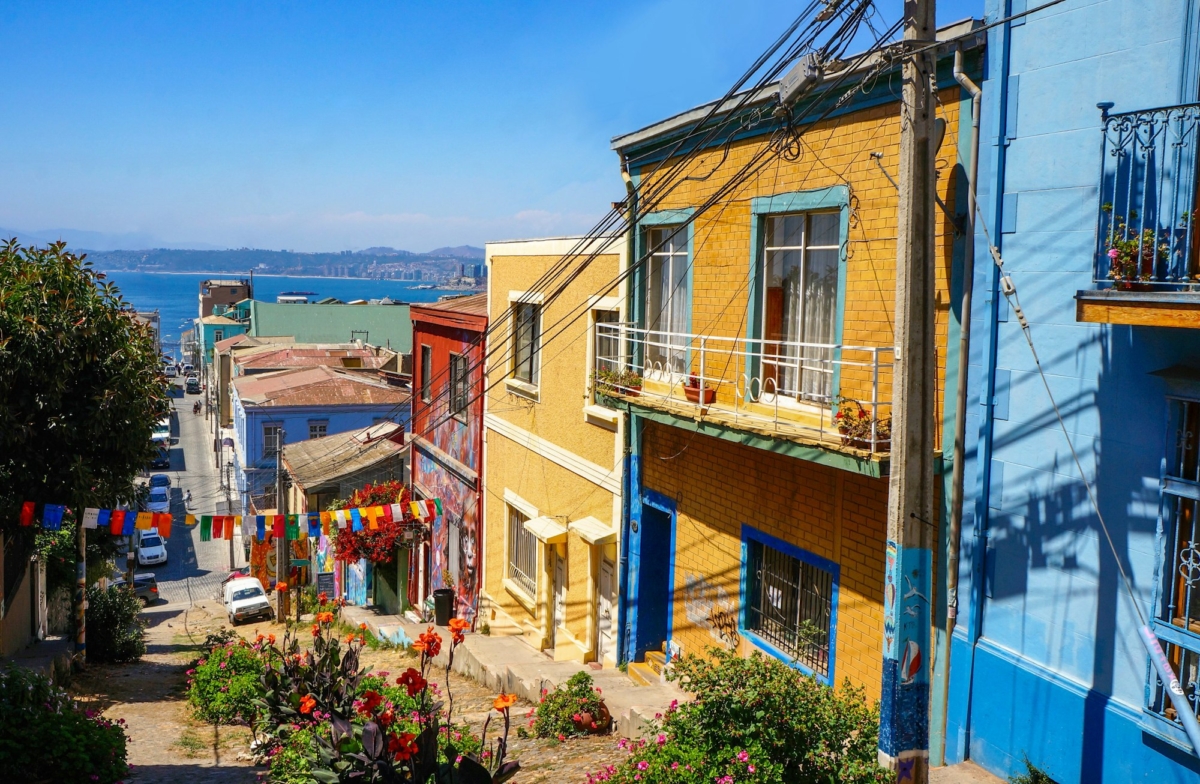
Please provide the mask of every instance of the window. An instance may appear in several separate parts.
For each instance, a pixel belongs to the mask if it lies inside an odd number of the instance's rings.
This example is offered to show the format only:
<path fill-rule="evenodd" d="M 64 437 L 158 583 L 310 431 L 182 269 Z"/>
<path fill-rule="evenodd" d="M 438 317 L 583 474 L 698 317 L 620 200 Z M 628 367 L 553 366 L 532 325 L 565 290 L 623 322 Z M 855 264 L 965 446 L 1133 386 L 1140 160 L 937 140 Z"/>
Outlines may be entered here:
<path fill-rule="evenodd" d="M 466 421 L 469 398 L 468 358 L 464 355 L 450 354 L 450 412 L 452 416 L 461 421 Z"/>
<path fill-rule="evenodd" d="M 835 587 L 835 566 L 821 567 L 817 558 L 777 540 L 766 541 L 769 537 L 759 535 L 747 539 L 747 587 L 745 628 L 759 639 L 821 678 L 828 679 L 830 674 L 831 620 Z"/>
<path fill-rule="evenodd" d="M 766 218 L 764 261 L 765 276 L 762 331 L 764 393 L 826 403 L 832 397 L 833 351 L 831 347 L 797 344 L 831 344 L 835 341 L 840 242 L 840 214 L 835 212 L 770 216 Z"/>
<path fill-rule="evenodd" d="M 327 435 L 328 421 L 311 421 L 308 423 L 309 439 L 316 439 L 323 438 Z"/>
<path fill-rule="evenodd" d="M 1165 478 L 1162 487 L 1163 496 L 1162 517 L 1164 550 L 1159 555 L 1166 560 L 1159 570 L 1162 582 L 1156 587 L 1156 618 L 1153 625 L 1168 659 L 1195 711 L 1200 716 L 1200 590 L 1200 503 L 1197 492 L 1200 470 L 1200 401 L 1171 398 Z M 1149 673 L 1151 685 L 1149 711 L 1179 725 L 1176 713 L 1161 681 L 1151 666 Z"/>
<path fill-rule="evenodd" d="M 510 504 L 508 510 L 508 577 L 530 596 L 536 598 L 537 594 L 537 581 L 536 576 L 538 539 L 525 529 L 524 524 L 529 518 Z"/>
<path fill-rule="evenodd" d="M 538 354 L 540 343 L 540 305 L 532 303 L 514 303 L 513 308 L 514 322 L 513 326 L 514 342 L 514 378 L 534 386 L 538 385 Z"/>
<path fill-rule="evenodd" d="M 593 311 L 595 328 L 595 368 L 610 371 L 619 371 L 621 367 L 620 337 L 616 326 L 619 322 L 619 313 L 615 310 L 607 310 L 597 309 Z"/>
<path fill-rule="evenodd" d="M 214 330 L 214 342 L 221 342 L 224 338 L 224 334 L 223 330 Z"/>
<path fill-rule="evenodd" d="M 273 457 L 278 454 L 280 447 L 281 426 L 273 424 L 267 424 L 263 426 L 263 451 L 264 457 Z"/>
<path fill-rule="evenodd" d="M 421 345 L 420 373 L 421 379 L 420 383 L 421 387 L 420 393 L 422 401 L 427 403 L 431 401 L 432 347 L 428 345 Z"/>
<path fill-rule="evenodd" d="M 690 296 L 688 270 L 687 230 L 679 227 L 663 227 L 646 231 L 646 243 L 649 256 L 646 314 L 647 342 L 646 359 L 647 369 L 677 373 L 686 372 L 686 353 L 690 314 Z"/>

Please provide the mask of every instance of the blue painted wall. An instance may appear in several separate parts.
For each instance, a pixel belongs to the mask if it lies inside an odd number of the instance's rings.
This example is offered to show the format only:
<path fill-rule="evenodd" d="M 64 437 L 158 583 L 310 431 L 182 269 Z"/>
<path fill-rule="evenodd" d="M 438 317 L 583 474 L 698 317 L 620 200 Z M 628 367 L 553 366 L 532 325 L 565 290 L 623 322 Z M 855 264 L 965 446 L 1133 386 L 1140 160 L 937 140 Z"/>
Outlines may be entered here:
<path fill-rule="evenodd" d="M 233 423 L 237 448 L 234 458 L 236 483 L 242 502 L 243 514 L 248 514 L 249 494 L 260 495 L 276 481 L 276 461 L 274 457 L 263 457 L 263 427 L 267 424 L 280 424 L 283 428 L 283 444 L 289 444 L 309 439 L 309 421 L 323 421 L 327 423 L 327 436 L 362 429 L 373 425 L 378 417 L 401 423 L 406 430 L 410 430 L 410 411 L 407 406 L 398 410 L 391 404 L 312 407 L 281 407 L 259 408 L 243 405 L 234 389 L 233 406 Z"/>
<path fill-rule="evenodd" d="M 949 762 L 968 757 L 1003 777 L 1023 769 L 1023 754 L 1059 782 L 1196 781 L 1200 771 L 1196 756 L 1159 739 L 1142 717 L 1148 666 L 1131 600 L 1119 582 L 1117 557 L 1129 570 L 1142 611 L 1151 614 L 1160 461 L 1164 455 L 1166 404 L 1162 379 L 1147 374 L 1177 364 L 1200 365 L 1200 331 L 1075 323 L 1074 293 L 1092 287 L 1101 141 L 1098 102 L 1113 101 L 1117 112 L 1197 101 L 1194 3 L 1183 0 L 1071 0 L 989 32 L 984 88 L 979 195 L 983 215 L 1019 293 L 1036 345 L 1118 551 L 1115 557 L 1103 537 L 1017 321 L 994 295 L 998 279 L 981 228 L 977 233 L 964 520 L 960 567 L 960 612 L 952 644 L 947 746 Z M 988 22 L 1026 9 L 1024 0 L 987 0 Z"/>

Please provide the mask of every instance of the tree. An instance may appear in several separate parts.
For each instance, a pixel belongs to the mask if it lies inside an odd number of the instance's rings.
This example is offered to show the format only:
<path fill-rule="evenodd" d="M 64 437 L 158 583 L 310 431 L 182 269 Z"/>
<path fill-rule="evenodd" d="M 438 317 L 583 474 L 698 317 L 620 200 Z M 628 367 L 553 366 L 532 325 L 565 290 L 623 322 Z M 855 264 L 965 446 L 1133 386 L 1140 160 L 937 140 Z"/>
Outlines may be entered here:
<path fill-rule="evenodd" d="M 335 536 L 335 553 L 338 560 L 350 562 L 365 559 L 373 563 L 390 563 L 395 557 L 397 544 L 402 538 L 406 525 L 411 529 L 414 520 L 409 509 L 411 497 L 407 488 L 399 481 L 388 481 L 375 484 L 368 484 L 353 493 L 347 501 L 336 500 L 330 505 L 330 510 L 365 507 L 399 503 L 403 511 L 403 520 L 390 522 L 380 519 L 377 529 L 372 530 L 364 524 L 363 530 L 356 532 L 349 527 L 337 530 Z"/>
<path fill-rule="evenodd" d="M 80 255 L 69 252 L 61 241 L 45 248 L 23 247 L 12 239 L 0 247 L 0 529 L 8 544 L 32 548 L 32 530 L 19 528 L 19 512 L 22 502 L 59 503 L 78 511 L 86 506 L 110 508 L 134 498 L 133 479 L 155 454 L 150 438 L 156 422 L 169 412 L 168 388 L 151 327 L 135 320 L 133 308 L 121 298 L 120 291 Z"/>

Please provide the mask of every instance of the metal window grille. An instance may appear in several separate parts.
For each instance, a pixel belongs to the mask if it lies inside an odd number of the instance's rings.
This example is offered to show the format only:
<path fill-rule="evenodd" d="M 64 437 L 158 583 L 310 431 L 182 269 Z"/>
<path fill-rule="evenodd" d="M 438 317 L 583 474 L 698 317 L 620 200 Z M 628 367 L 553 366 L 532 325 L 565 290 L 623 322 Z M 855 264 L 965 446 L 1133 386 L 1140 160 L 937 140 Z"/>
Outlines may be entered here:
<path fill-rule="evenodd" d="M 509 506 L 509 532 L 508 574 L 511 579 L 531 596 L 536 597 L 537 593 L 536 571 L 537 567 L 537 548 L 538 540 L 523 527 L 528 516 Z"/>
<path fill-rule="evenodd" d="M 273 457 L 278 454 L 280 446 L 280 433 L 281 429 L 279 425 L 263 425 L 263 449 L 264 457 Z"/>
<path fill-rule="evenodd" d="M 514 378 L 533 385 L 538 383 L 538 354 L 540 342 L 540 306 L 532 303 L 518 303 L 513 305 L 515 318 L 513 322 L 514 338 Z"/>
<path fill-rule="evenodd" d="M 749 541 L 749 564 L 750 586 L 746 624 L 749 630 L 818 675 L 828 676 L 830 626 L 832 606 L 833 575 L 828 571 L 755 541 Z"/>
<path fill-rule="evenodd" d="M 451 415 L 460 420 L 465 422 L 468 405 L 469 395 L 468 372 L 468 364 L 467 357 L 463 355 L 451 354 L 450 363 Z"/>
<path fill-rule="evenodd" d="M 1154 629 L 1194 711 L 1200 716 L 1200 520 L 1200 456 L 1198 446 L 1200 431 L 1200 401 L 1175 399 L 1170 402 L 1169 452 L 1163 462 L 1160 553 L 1162 557 Z M 1148 667 L 1147 708 L 1169 721 L 1178 723 L 1178 717 L 1155 670 Z"/>
<path fill-rule="evenodd" d="M 430 402 L 432 398 L 431 393 L 432 351 L 432 347 L 427 345 L 421 345 L 421 389 L 420 393 L 422 402 Z"/>

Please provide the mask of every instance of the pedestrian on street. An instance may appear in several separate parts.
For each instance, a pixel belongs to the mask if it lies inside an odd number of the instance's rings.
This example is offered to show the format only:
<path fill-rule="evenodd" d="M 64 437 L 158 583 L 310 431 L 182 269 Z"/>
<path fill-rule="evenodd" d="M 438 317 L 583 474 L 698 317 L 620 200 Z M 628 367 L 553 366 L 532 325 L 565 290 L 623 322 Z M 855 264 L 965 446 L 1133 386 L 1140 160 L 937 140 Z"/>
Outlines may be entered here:
<path fill-rule="evenodd" d="M 185 494 L 185 499 L 184 497 L 185 505 L 185 509 L 190 509 L 192 504 L 192 495 L 190 489 L 188 489 Z"/>

